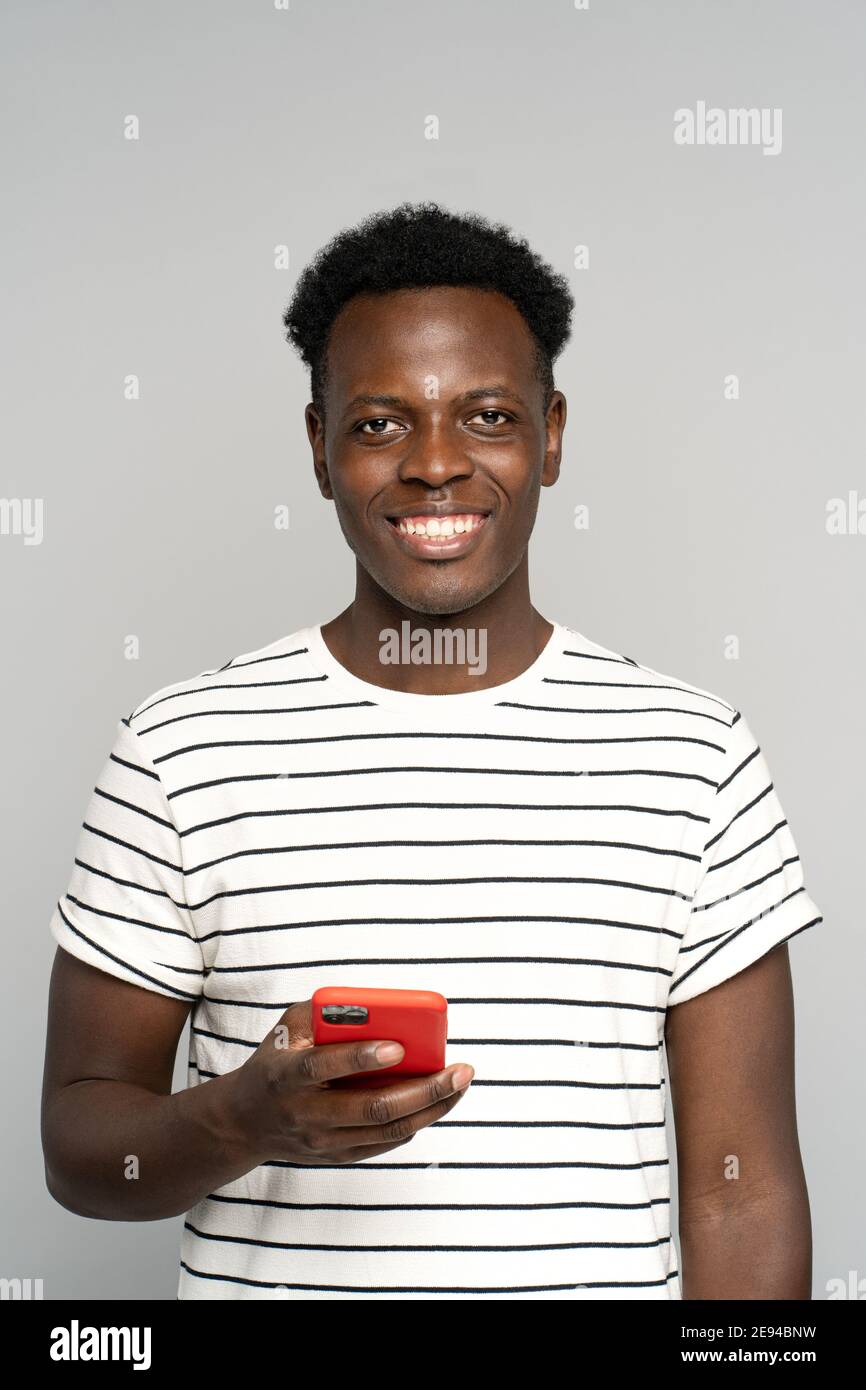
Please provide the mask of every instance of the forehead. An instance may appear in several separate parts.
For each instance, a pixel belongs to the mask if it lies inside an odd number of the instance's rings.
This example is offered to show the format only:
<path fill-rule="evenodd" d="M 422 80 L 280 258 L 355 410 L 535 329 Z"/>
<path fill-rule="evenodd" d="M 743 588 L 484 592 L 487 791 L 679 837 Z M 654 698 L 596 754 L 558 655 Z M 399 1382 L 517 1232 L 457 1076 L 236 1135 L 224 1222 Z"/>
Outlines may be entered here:
<path fill-rule="evenodd" d="M 535 342 L 528 325 L 514 303 L 499 292 L 467 287 L 437 287 L 357 295 L 343 307 L 333 324 L 328 345 L 328 393 L 342 398 L 370 386 L 383 386 L 382 377 L 421 380 L 435 374 L 442 389 L 466 385 L 468 377 L 490 380 L 512 379 L 523 384 L 535 374 Z"/>

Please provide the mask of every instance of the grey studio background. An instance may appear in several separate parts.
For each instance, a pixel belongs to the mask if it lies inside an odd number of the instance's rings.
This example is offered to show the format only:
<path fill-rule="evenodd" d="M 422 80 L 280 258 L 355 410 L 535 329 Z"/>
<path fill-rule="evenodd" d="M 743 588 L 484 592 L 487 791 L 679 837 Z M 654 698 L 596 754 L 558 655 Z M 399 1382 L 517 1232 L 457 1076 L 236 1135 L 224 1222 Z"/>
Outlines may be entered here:
<path fill-rule="evenodd" d="M 2 1277 L 43 1278 L 45 1297 L 174 1299 L 181 1220 L 130 1224 L 84 1221 L 53 1203 L 44 1187 L 38 1120 L 54 902 L 65 888 L 86 804 L 120 718 L 152 692 L 336 614 L 352 598 L 354 562 L 315 484 L 302 420 L 308 380 L 282 335 L 281 314 L 301 267 L 333 233 L 377 209 L 426 198 L 509 223 L 570 278 L 577 302 L 573 336 L 556 373 L 570 406 L 561 479 L 543 494 L 531 555 L 535 605 L 609 648 L 724 697 L 743 711 L 764 750 L 824 922 L 790 943 L 797 1007 L 797 1109 L 814 1226 L 814 1298 L 866 1296 L 863 1069 L 863 584 L 866 555 L 866 475 L 863 459 L 863 64 L 866 12 L 858 0 L 591 1 L 399 2 L 152 0 L 146 5 L 6 2 L 2 19 L 5 285 L 3 499 L 43 501 L 42 535 L 26 534 L 26 512 L 5 506 L 0 547 L 2 578 L 4 875 Z M 700 104 L 782 111 L 781 146 L 675 144 L 674 111 Z M 140 400 L 124 399 L 128 375 L 140 378 Z M 274 527 L 278 507 L 289 507 L 289 530 Z M 589 528 L 574 528 L 577 507 L 588 508 Z M 184 1085 L 185 1037 L 175 1079 Z"/>

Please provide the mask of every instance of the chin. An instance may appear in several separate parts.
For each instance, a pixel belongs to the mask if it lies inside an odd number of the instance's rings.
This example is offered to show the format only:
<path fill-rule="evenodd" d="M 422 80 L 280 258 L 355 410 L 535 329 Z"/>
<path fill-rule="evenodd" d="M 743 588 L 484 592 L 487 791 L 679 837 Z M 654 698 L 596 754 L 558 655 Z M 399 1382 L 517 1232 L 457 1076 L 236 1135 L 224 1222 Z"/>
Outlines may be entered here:
<path fill-rule="evenodd" d="M 451 582 L 442 575 L 424 587 L 408 588 L 401 585 L 385 582 L 379 577 L 376 582 L 400 605 L 411 611 L 430 616 L 445 616 L 462 613 L 471 610 L 499 588 L 503 580 L 498 578 L 483 582 L 458 582 L 456 578 Z"/>

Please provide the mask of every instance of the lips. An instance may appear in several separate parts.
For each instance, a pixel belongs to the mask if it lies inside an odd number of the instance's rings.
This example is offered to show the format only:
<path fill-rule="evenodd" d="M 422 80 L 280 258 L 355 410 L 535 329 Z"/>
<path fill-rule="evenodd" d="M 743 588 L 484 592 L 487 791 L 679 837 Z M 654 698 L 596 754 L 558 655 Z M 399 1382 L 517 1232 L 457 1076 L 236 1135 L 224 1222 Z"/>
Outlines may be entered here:
<path fill-rule="evenodd" d="M 426 558 L 452 558 L 463 553 L 476 545 L 483 530 L 490 522 L 490 513 L 476 511 L 436 513 L 420 512 L 387 517 L 390 530 L 405 551 Z"/>

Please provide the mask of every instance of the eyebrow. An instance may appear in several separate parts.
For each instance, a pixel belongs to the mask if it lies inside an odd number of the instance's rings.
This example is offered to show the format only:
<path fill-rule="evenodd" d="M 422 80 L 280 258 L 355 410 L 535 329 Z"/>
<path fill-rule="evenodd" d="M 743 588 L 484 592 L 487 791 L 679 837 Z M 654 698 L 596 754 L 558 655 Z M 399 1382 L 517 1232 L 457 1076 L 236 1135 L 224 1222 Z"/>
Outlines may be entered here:
<path fill-rule="evenodd" d="M 397 396 L 384 394 L 360 394 L 352 398 L 347 404 L 343 412 L 344 415 L 361 406 L 411 409 L 411 403 L 403 398 Z M 525 403 L 519 395 L 504 384 L 495 384 L 476 387 L 456 397 L 453 403 L 460 405 L 492 396 L 505 396 L 515 401 L 525 408 Z"/>

